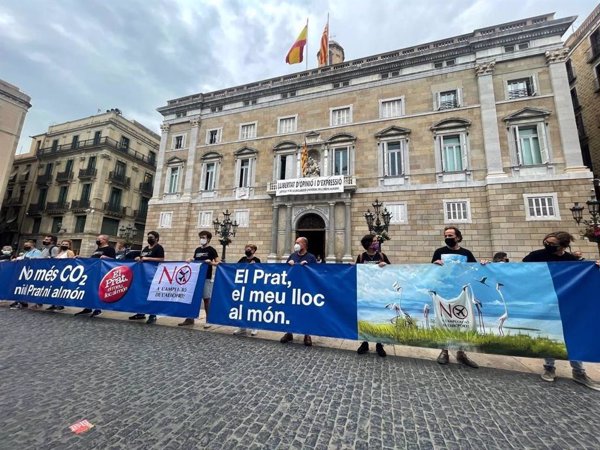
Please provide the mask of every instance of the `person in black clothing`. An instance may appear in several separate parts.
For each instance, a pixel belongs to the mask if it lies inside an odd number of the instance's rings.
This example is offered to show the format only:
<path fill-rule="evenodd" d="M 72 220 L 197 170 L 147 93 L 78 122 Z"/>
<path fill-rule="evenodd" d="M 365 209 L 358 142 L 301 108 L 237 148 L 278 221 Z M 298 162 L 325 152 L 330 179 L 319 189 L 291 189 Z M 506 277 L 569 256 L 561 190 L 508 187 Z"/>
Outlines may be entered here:
<path fill-rule="evenodd" d="M 150 261 L 157 262 L 164 261 L 164 249 L 160 243 L 159 245 L 159 233 L 155 231 L 150 231 L 147 235 L 147 241 L 148 245 L 142 249 L 140 256 L 134 259 L 139 262 Z M 141 320 L 145 319 L 145 314 L 139 313 L 129 317 L 129 320 Z M 156 322 L 156 315 L 150 314 L 145 324 L 152 324 Z"/>
<path fill-rule="evenodd" d="M 459 229 L 453 226 L 448 226 L 444 228 L 444 236 L 445 246 L 435 250 L 431 262 L 440 265 L 444 265 L 444 260 L 456 260 L 462 262 L 478 262 L 470 251 L 464 248 L 459 245 L 462 240 L 462 235 Z M 459 349 L 456 354 L 457 361 L 471 368 L 478 368 L 478 364 L 471 360 L 462 349 Z M 444 365 L 449 364 L 449 359 L 448 348 L 443 348 L 437 359 L 437 363 Z"/>
<path fill-rule="evenodd" d="M 386 265 L 391 264 L 388 258 L 381 250 L 380 241 L 374 235 L 368 234 L 361 239 L 361 245 L 366 251 L 361 254 L 357 257 L 356 264 L 376 264 L 380 267 L 384 267 Z M 369 350 L 369 346 L 367 341 L 363 341 L 357 350 L 357 354 L 366 354 Z M 381 357 L 386 357 L 386 353 L 381 342 L 376 342 L 376 352 Z"/>
<path fill-rule="evenodd" d="M 239 259 L 238 263 L 244 263 L 248 264 L 261 263 L 261 260 L 254 255 L 257 250 L 257 246 L 253 244 L 247 244 L 245 247 L 245 256 Z M 246 328 L 238 328 L 232 333 L 235 335 L 246 335 L 247 331 Z M 251 329 L 251 336 L 255 336 L 258 330 L 256 329 Z"/>
<path fill-rule="evenodd" d="M 92 253 L 91 258 L 107 258 L 114 259 L 116 255 L 115 249 L 109 245 L 109 237 L 106 235 L 99 235 L 96 241 L 97 249 Z M 94 317 L 101 314 L 102 310 L 98 309 L 93 310 L 89 308 L 86 308 L 81 311 L 75 314 L 75 316 L 87 314 L 91 313 L 90 317 Z"/>
<path fill-rule="evenodd" d="M 574 240 L 572 235 L 563 231 L 550 233 L 543 238 L 543 249 L 533 251 L 523 258 L 523 262 L 574 262 L 579 261 L 579 258 L 566 251 Z M 600 390 L 600 384 L 590 379 L 585 370 L 581 361 L 570 361 L 574 381 L 594 390 Z M 554 382 L 556 378 L 555 365 L 555 358 L 545 358 L 544 371 L 541 377 L 544 381 L 550 382 Z"/>
<path fill-rule="evenodd" d="M 200 246 L 195 249 L 193 258 L 188 259 L 188 262 L 197 262 L 209 264 L 205 281 L 203 293 L 204 310 L 205 311 L 207 319 L 209 310 L 213 284 L 212 278 L 213 270 L 213 266 L 218 265 L 219 261 L 218 251 L 209 245 L 212 238 L 212 232 L 204 230 L 199 233 Z M 196 319 L 192 318 L 187 318 L 177 326 L 189 326 L 194 325 Z M 204 326 L 205 329 L 211 328 L 207 321 Z"/>

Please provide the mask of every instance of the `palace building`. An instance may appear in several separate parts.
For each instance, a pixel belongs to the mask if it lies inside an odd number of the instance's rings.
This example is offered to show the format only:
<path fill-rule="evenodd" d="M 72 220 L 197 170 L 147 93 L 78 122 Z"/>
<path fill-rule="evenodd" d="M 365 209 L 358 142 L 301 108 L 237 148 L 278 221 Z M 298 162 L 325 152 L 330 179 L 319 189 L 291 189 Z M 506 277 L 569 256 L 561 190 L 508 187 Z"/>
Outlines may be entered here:
<path fill-rule="evenodd" d="M 227 250 L 228 261 L 237 261 L 247 243 L 255 243 L 262 261 L 276 262 L 285 261 L 297 236 L 309 237 L 309 250 L 329 262 L 351 262 L 361 250 L 360 238 L 369 231 L 365 216 L 377 199 L 391 214 L 388 232 L 391 239 L 382 247 L 393 263 L 429 262 L 434 249 L 443 245 L 442 230 L 445 225 L 456 225 L 463 231 L 465 245 L 479 258 L 489 258 L 497 251 L 505 251 L 515 261 L 540 244 L 545 233 L 562 229 L 577 235 L 577 227 L 569 210 L 574 201 L 586 201 L 592 191 L 592 174 L 583 164 L 565 63 L 568 53 L 561 39 L 576 17 L 556 19 L 552 13 L 479 29 L 471 33 L 344 62 L 344 51 L 338 43 L 331 65 L 207 93 L 200 93 L 170 100 L 157 110 L 164 116 L 153 196 L 149 206 L 146 230 L 158 230 L 170 260 L 190 257 L 201 229 L 214 230 L 213 222 L 228 212 L 239 226 Z M 596 246 L 578 240 L 576 248 L 591 256 Z M 211 244 L 222 252 L 216 234 Z"/>

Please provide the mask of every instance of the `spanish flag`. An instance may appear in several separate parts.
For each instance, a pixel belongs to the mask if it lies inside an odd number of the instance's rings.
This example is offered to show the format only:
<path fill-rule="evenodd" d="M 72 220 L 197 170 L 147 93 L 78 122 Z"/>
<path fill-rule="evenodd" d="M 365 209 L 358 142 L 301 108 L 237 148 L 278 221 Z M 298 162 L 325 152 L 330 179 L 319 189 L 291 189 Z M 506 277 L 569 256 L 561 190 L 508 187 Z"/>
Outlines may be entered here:
<path fill-rule="evenodd" d="M 329 31 L 328 27 L 329 23 L 327 23 L 324 29 L 321 39 L 320 46 L 320 50 L 318 55 L 319 61 L 318 60 L 319 66 L 328 65 L 329 63 L 329 39 L 328 37 Z"/>
<path fill-rule="evenodd" d="M 286 57 L 286 63 L 291 64 L 301 63 L 303 60 L 303 55 L 304 47 L 307 41 L 307 31 L 308 23 L 303 29 L 297 39 L 292 46 L 288 53 Z"/>
<path fill-rule="evenodd" d="M 308 163 L 308 149 L 305 141 L 304 143 L 301 154 L 301 162 L 302 176 L 305 177 L 308 173 L 308 168 L 309 170 Z"/>

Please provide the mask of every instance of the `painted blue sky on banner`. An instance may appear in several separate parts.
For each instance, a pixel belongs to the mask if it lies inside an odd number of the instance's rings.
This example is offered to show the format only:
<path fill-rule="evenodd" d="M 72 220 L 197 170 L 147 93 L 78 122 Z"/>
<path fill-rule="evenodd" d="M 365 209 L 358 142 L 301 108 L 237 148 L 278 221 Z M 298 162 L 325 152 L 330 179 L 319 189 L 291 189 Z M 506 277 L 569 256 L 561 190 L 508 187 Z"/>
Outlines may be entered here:
<path fill-rule="evenodd" d="M 452 262 L 440 267 L 432 264 L 418 265 L 392 265 L 381 268 L 371 265 L 358 265 L 357 279 L 358 295 L 358 320 L 374 323 L 390 323 L 396 315 L 394 308 L 385 306 L 395 303 L 420 326 L 425 326 L 425 309 L 428 304 L 430 323 L 434 323 L 434 311 L 430 291 L 434 291 L 441 296 L 450 299 L 458 296 L 465 285 L 470 285 L 483 318 L 483 325 L 478 324 L 478 332 L 500 334 L 500 328 L 505 335 L 523 333 L 535 336 L 544 336 L 563 343 L 563 332 L 557 298 L 550 273 L 545 263 L 511 264 L 464 264 Z M 501 327 L 500 323 L 503 316 L 504 320 Z"/>

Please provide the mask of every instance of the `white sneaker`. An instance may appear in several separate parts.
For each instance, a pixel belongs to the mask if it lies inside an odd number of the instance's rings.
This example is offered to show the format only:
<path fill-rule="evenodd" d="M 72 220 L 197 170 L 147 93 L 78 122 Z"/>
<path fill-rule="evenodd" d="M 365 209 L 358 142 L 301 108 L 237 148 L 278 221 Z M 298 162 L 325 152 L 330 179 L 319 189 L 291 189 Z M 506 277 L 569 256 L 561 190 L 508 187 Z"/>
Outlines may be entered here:
<path fill-rule="evenodd" d="M 256 336 L 258 332 L 258 330 L 257 329 L 253 329 L 252 331 L 251 329 L 251 336 Z"/>
<path fill-rule="evenodd" d="M 245 328 L 237 328 L 233 333 L 233 335 L 246 335 L 247 331 Z"/>
<path fill-rule="evenodd" d="M 542 379 L 547 382 L 554 382 L 556 378 L 556 375 L 555 370 L 551 370 L 545 369 L 542 375 L 541 376 Z"/>
<path fill-rule="evenodd" d="M 211 325 L 207 323 L 206 322 L 203 326 L 204 329 L 207 329 L 211 328 L 212 325 Z"/>

